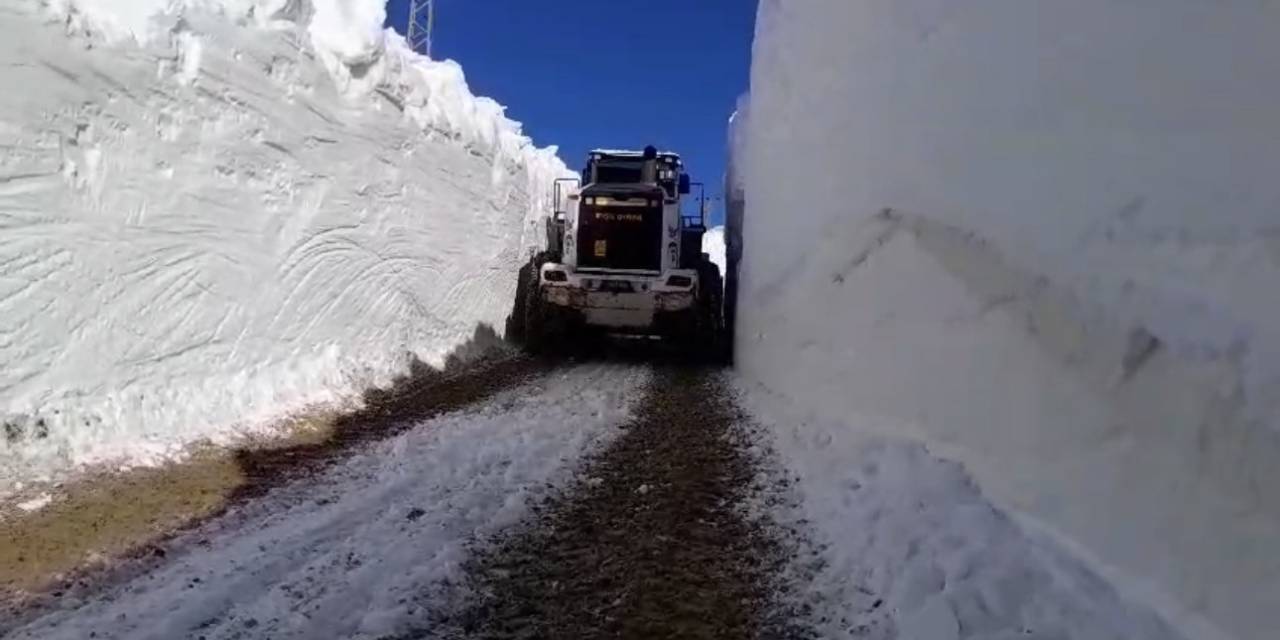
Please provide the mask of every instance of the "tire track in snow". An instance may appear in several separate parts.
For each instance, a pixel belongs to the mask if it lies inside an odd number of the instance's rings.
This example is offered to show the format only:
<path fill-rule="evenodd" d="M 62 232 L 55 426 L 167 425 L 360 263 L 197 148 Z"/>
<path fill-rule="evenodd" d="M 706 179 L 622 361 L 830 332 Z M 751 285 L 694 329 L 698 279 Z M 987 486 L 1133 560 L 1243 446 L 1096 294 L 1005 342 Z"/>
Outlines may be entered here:
<path fill-rule="evenodd" d="M 286 485 L 176 541 L 163 565 L 94 597 L 65 596 L 60 608 L 13 631 L 11 638 L 69 638 L 136 639 L 269 637 L 274 638 L 371 637 L 398 632 L 419 614 L 421 594 L 436 592 L 458 576 L 468 541 L 518 521 L 532 503 L 566 480 L 580 457 L 608 443 L 631 417 L 631 403 L 649 376 L 645 368 L 600 364 L 558 371 L 498 395 L 483 405 L 416 424 L 402 435 L 378 443 L 319 474 Z"/>
<path fill-rule="evenodd" d="M 758 459 L 723 379 L 713 372 L 683 368 L 664 371 L 650 386 L 636 419 L 612 446 L 592 458 L 579 483 L 535 510 L 533 519 L 499 537 L 468 563 L 468 583 L 455 598 L 468 600 L 454 610 L 433 611 L 436 625 L 402 636 L 403 640 L 438 637 L 487 638 L 815 638 L 777 594 L 790 551 L 765 521 L 750 516 L 747 505 L 764 490 L 756 484 Z"/>

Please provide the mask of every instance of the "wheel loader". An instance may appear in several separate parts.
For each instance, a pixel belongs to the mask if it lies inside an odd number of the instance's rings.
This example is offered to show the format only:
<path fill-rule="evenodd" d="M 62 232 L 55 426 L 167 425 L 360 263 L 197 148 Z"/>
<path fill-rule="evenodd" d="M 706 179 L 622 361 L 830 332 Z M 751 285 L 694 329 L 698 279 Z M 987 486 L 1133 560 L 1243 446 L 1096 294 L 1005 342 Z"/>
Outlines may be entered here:
<path fill-rule="evenodd" d="M 626 336 L 664 341 L 706 360 L 723 360 L 727 358 L 723 313 L 723 283 L 720 270 L 701 249 L 705 224 L 705 198 L 700 198 L 694 214 L 684 216 L 682 206 L 696 184 L 690 181 L 679 155 L 649 146 L 642 151 L 598 149 L 590 152 L 580 178 L 556 181 L 554 213 L 544 221 L 545 249 L 534 253 L 521 273 L 511 331 L 530 352 L 547 353 L 562 350 L 595 335 Z"/>

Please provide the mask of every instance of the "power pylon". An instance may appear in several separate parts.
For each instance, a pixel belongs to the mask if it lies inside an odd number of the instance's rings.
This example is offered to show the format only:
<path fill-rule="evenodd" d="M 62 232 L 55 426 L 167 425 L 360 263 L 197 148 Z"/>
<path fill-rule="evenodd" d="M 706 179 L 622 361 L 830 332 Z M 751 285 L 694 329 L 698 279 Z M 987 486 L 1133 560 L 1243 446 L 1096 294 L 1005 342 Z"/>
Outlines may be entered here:
<path fill-rule="evenodd" d="M 432 39 L 432 34 L 434 23 L 434 0 L 410 0 L 408 28 L 408 42 L 413 50 L 431 57 Z"/>

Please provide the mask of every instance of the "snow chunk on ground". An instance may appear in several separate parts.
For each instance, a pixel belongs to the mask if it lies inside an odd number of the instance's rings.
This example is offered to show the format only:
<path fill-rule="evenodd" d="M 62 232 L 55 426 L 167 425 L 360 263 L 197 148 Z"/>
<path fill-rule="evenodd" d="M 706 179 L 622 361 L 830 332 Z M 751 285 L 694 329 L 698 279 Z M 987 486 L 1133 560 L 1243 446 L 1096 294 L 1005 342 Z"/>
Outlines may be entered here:
<path fill-rule="evenodd" d="M 52 503 L 53 497 L 48 493 L 43 493 L 38 496 L 29 500 L 23 501 L 16 504 L 17 508 L 23 511 L 30 512 L 42 509 Z"/>
<path fill-rule="evenodd" d="M 546 213 L 549 184 L 567 171 L 552 149 L 537 149 L 495 102 L 471 95 L 458 64 L 426 60 L 381 26 L 383 3 L 351 0 L 304 4 L 270 0 L 64 0 L 50 3 L 24 2 L 0 14 L 0 58 L 6 85 L 26 87 L 0 97 L 0 363 L 0 499 L 22 481 L 57 480 L 81 465 L 147 465 L 173 458 L 195 441 L 231 442 L 247 434 L 268 433 L 280 418 L 318 406 L 354 402 L 362 390 L 406 371 L 413 357 L 439 367 L 453 350 L 504 322 L 514 291 L 516 269 L 538 242 L 535 222 Z"/>

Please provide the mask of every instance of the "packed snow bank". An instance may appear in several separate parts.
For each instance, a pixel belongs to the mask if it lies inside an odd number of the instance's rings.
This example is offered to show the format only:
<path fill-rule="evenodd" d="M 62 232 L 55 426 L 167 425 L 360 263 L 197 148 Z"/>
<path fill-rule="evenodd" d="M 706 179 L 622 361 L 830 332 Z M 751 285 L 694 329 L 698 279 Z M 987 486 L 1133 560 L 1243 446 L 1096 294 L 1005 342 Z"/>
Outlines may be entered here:
<path fill-rule="evenodd" d="M 434 419 L 335 466 L 320 476 L 271 491 L 262 501 L 182 537 L 169 546 L 165 565 L 92 598 L 70 593 L 58 600 L 58 609 L 17 629 L 0 628 L 7 638 L 80 640 L 84 638 L 169 640 L 175 638 L 369 638 L 430 636 L 431 629 L 412 628 L 447 614 L 471 543 L 518 522 L 532 505 L 570 482 L 579 460 L 611 442 L 630 419 L 650 372 L 642 368 L 593 364 L 557 373 L 501 395 L 474 409 Z"/>
<path fill-rule="evenodd" d="M 66 0 L 46 4 L 22 3 L 0 12 L 0 54 L 6 88 L 0 99 L 0 344 L 0 497 L 31 480 L 57 479 L 81 464 L 161 461 L 201 438 L 219 441 L 267 428 L 281 416 L 314 404 L 343 402 L 403 371 L 414 356 L 436 366 L 483 325 L 499 327 L 509 309 L 519 262 L 536 234 L 528 233 L 549 199 L 547 186 L 566 171 L 552 149 L 536 149 L 494 101 L 472 96 L 456 63 L 429 61 L 409 51 L 400 37 L 382 30 L 381 0 L 354 2 Z"/>
<path fill-rule="evenodd" d="M 1280 182 L 1280 94 L 1272 81 L 1280 6 L 1246 1 L 1098 0 L 1053 3 L 823 0 L 810 3 L 761 3 L 749 108 L 736 119 L 735 169 L 746 189 L 736 355 L 744 373 L 828 422 L 916 437 L 934 453 L 963 463 L 984 493 L 1025 522 L 1068 543 L 1129 594 L 1147 599 L 1190 635 L 1267 639 L 1280 624 L 1280 560 L 1270 542 L 1280 538 L 1280 503 L 1269 491 L 1280 483 L 1280 304 L 1271 292 L 1280 277 Z"/>
<path fill-rule="evenodd" d="M 856 430 L 839 423 L 803 419 L 787 401 L 747 383 L 739 392 L 744 404 L 762 427 L 763 446 L 778 453 L 779 461 L 798 481 L 791 487 L 801 495 L 799 510 L 780 504 L 778 522 L 804 521 L 817 549 L 817 557 L 806 563 L 817 570 L 794 587 L 813 608 L 811 615 L 820 637 L 871 640 L 940 640 L 966 638 L 1074 638 L 1093 640 L 1172 640 L 1181 637 L 1156 616 L 1128 602 L 1109 585 L 1051 541 L 1028 535 L 1008 516 L 992 506 L 958 464 L 937 459 L 921 445 L 870 435 L 875 429 Z"/>

